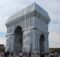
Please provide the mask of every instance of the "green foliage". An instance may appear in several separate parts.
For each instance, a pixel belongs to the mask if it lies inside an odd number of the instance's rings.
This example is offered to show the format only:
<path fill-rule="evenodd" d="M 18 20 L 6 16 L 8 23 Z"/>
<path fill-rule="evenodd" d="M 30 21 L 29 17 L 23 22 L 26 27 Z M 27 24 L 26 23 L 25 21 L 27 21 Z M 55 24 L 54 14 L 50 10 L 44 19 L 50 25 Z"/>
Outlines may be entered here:
<path fill-rule="evenodd" d="M 60 55 L 60 48 L 50 48 L 49 51 L 54 54 L 56 52 L 58 52 Z"/>
<path fill-rule="evenodd" d="M 0 52 L 4 52 L 5 50 L 5 48 L 0 48 Z"/>

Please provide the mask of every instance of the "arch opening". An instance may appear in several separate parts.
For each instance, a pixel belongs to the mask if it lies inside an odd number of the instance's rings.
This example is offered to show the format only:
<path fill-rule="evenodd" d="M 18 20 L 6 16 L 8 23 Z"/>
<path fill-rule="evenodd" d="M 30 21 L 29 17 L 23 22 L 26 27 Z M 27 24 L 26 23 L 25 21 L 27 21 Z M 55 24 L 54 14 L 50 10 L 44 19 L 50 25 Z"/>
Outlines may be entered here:
<path fill-rule="evenodd" d="M 45 50 L 44 41 L 45 43 L 45 36 L 42 34 L 41 34 L 39 42 L 40 42 L 40 54 L 44 54 Z"/>
<path fill-rule="evenodd" d="M 23 39 L 23 36 L 22 27 L 18 26 L 17 27 L 15 30 L 14 35 L 15 33 L 14 43 L 14 47 L 15 49 L 14 48 L 15 52 L 22 52 Z"/>

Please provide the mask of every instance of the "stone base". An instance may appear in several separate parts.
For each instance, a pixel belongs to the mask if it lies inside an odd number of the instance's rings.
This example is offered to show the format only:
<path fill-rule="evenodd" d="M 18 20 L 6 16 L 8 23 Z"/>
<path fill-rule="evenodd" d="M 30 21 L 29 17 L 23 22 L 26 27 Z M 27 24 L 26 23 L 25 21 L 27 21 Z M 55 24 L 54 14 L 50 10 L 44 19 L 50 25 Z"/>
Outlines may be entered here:
<path fill-rule="evenodd" d="M 40 55 L 31 55 L 31 57 L 40 57 Z"/>
<path fill-rule="evenodd" d="M 42 57 L 39 55 L 31 55 L 31 57 Z M 51 57 L 49 55 L 47 56 L 43 56 L 46 57 Z M 22 56 L 25 57 L 30 57 L 28 56 Z"/>
<path fill-rule="evenodd" d="M 31 54 L 30 55 L 30 56 L 29 55 L 29 53 L 25 53 L 27 54 L 23 55 L 23 57 L 47 57 L 51 57 L 47 54 L 38 54 L 40 53 L 33 54 L 35 53 Z"/>
<path fill-rule="evenodd" d="M 31 57 L 42 57 L 39 55 L 31 55 Z M 44 57 L 51 57 L 49 55 L 47 56 L 45 55 Z"/>

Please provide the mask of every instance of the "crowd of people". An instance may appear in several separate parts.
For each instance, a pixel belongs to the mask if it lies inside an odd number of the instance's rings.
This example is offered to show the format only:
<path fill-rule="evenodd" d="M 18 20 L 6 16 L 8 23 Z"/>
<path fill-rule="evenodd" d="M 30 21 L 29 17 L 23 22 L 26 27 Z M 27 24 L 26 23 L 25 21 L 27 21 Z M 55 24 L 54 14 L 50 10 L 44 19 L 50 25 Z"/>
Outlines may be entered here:
<path fill-rule="evenodd" d="M 25 54 L 21 53 L 16 53 L 4 52 L 6 53 L 2 52 L 0 53 L 0 57 L 23 57 L 23 55 L 27 57 L 31 57 L 31 56 L 30 52 L 29 54 L 23 53 Z"/>
<path fill-rule="evenodd" d="M 1 52 L 0 55 L 0 57 L 22 57 L 22 53 L 14 53 L 4 52 L 6 53 Z"/>
<path fill-rule="evenodd" d="M 26 54 L 24 53 L 25 54 L 21 53 L 13 53 L 7 52 L 3 53 L 5 52 L 0 52 L 0 57 L 23 57 L 23 55 L 26 57 L 31 57 L 31 53 Z M 60 57 L 60 55 L 54 54 L 50 54 L 50 56 L 39 56 L 42 57 Z"/>

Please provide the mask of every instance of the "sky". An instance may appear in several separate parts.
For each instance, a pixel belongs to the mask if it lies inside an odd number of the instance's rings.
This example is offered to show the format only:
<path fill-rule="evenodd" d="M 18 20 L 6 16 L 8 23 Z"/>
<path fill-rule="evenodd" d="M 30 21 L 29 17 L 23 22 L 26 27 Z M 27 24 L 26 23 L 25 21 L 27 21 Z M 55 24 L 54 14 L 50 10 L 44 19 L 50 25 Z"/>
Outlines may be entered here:
<path fill-rule="evenodd" d="M 6 39 L 7 29 L 5 25 L 6 21 L 8 18 L 9 17 L 16 13 L 27 6 L 35 2 L 36 3 L 39 5 L 48 12 L 49 15 L 51 20 L 49 24 L 49 47 L 56 47 L 57 48 L 58 47 L 59 49 L 60 45 L 60 0 L 0 0 L 0 44 L 4 44 L 6 47 Z"/>

